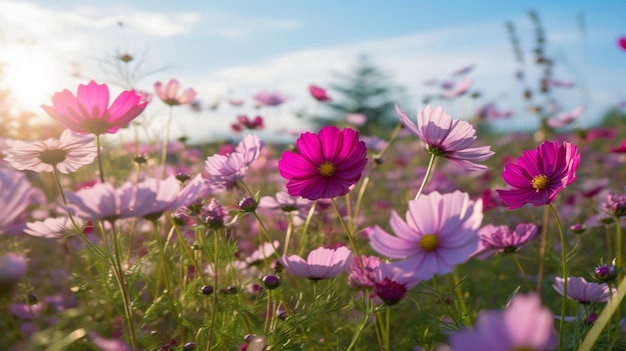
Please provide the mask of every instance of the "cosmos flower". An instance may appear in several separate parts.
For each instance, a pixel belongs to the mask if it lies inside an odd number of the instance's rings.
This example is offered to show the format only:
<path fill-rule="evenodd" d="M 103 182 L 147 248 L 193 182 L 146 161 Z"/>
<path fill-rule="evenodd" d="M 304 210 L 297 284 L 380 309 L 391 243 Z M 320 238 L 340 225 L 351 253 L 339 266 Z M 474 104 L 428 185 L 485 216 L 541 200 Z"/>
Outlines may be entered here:
<path fill-rule="evenodd" d="M 326 279 L 334 278 L 346 269 L 350 261 L 351 253 L 348 248 L 343 246 L 336 249 L 329 249 L 321 247 L 310 252 L 306 261 L 298 255 L 282 256 L 281 263 L 287 271 L 296 276 L 313 280 Z"/>
<path fill-rule="evenodd" d="M 477 117 L 482 120 L 506 119 L 511 117 L 513 113 L 509 110 L 510 111 L 502 111 L 498 110 L 498 109 L 494 103 L 487 103 L 480 108 L 476 113 Z"/>
<path fill-rule="evenodd" d="M 555 128 L 562 128 L 567 126 L 574 122 L 584 111 L 584 106 L 580 106 L 570 112 L 563 113 L 553 118 L 548 119 L 547 122 L 548 126 Z"/>
<path fill-rule="evenodd" d="M 527 242 L 534 238 L 537 233 L 537 225 L 530 223 L 528 224 L 518 224 L 515 230 L 511 231 L 508 226 L 504 225 L 500 226 L 496 226 L 489 224 L 481 228 L 478 232 L 480 239 L 479 249 L 477 254 L 481 254 L 487 252 L 493 253 L 498 252 L 510 253 L 514 252 Z"/>
<path fill-rule="evenodd" d="M 239 143 L 234 152 L 226 155 L 216 154 L 207 158 L 205 162 L 205 170 L 209 173 L 209 177 L 205 178 L 206 183 L 212 187 L 218 189 L 229 189 L 235 187 L 238 180 L 242 179 L 247 171 L 248 167 L 252 162 L 260 157 L 260 153 L 264 143 L 255 135 L 248 135 Z"/>
<path fill-rule="evenodd" d="M 560 146 L 558 141 L 547 141 L 533 150 L 525 150 L 516 163 L 505 164 L 502 178 L 513 188 L 509 190 L 495 190 L 510 209 L 515 209 L 529 203 L 535 206 L 545 205 L 554 201 L 558 193 L 576 179 L 575 171 L 580 161 L 580 157 L 577 146 L 566 141 Z"/>
<path fill-rule="evenodd" d="M 358 140 L 358 132 L 348 128 L 341 130 L 333 126 L 324 126 L 318 134 L 308 133 L 303 133 L 296 142 L 297 152 L 286 150 L 278 164 L 280 175 L 288 180 L 286 186 L 290 195 L 299 196 L 311 200 L 323 198 L 332 198 L 347 194 L 352 186 L 360 180 L 362 172 L 367 162 L 366 155 L 367 150 L 364 142 Z"/>
<path fill-rule="evenodd" d="M 263 118 L 260 116 L 256 116 L 253 120 L 249 119 L 246 115 L 238 115 L 236 123 L 231 124 L 231 129 L 236 132 L 240 132 L 244 129 L 256 130 L 260 130 L 264 128 Z"/>
<path fill-rule="evenodd" d="M 26 175 L 11 169 L 0 169 L 0 204 L 3 204 L 0 207 L 0 233 L 6 233 L 15 234 L 20 233 L 25 225 L 25 214 L 28 207 L 31 203 L 30 199 L 36 194 L 32 185 L 27 179 Z"/>
<path fill-rule="evenodd" d="M 163 84 L 160 82 L 155 83 L 154 87 L 157 96 L 166 104 L 171 106 L 180 105 L 190 104 L 196 99 L 196 93 L 191 87 L 179 93 L 180 87 L 179 83 L 176 79 L 172 79 L 166 84 L 168 85 L 163 89 Z"/>
<path fill-rule="evenodd" d="M 626 216 L 626 194 L 609 193 L 606 198 L 606 200 L 600 205 L 602 210 L 607 213 L 613 215 L 617 217 L 621 217 Z"/>
<path fill-rule="evenodd" d="M 134 186 L 131 182 L 127 182 L 120 187 L 116 189 L 109 183 L 98 183 L 91 187 L 82 189 L 75 192 L 66 192 L 65 196 L 68 202 L 67 210 L 74 215 L 85 220 L 104 220 L 112 222 L 119 218 L 126 217 L 133 203 L 134 197 L 133 191 Z"/>
<path fill-rule="evenodd" d="M 47 218 L 43 221 L 31 222 L 27 223 L 25 233 L 36 237 L 60 239 L 76 234 L 73 228 L 73 225 L 69 217 L 59 217 L 55 218 Z M 78 218 L 73 218 L 79 228 L 83 228 L 83 221 Z"/>
<path fill-rule="evenodd" d="M 464 329 L 450 336 L 450 344 L 452 351 L 485 351 L 535 350 L 539 351 L 555 349 L 558 344 L 554 327 L 553 314 L 548 308 L 542 306 L 540 298 L 536 293 L 526 295 L 515 295 L 506 309 L 502 312 L 494 311 L 483 311 L 479 314 L 477 323 L 473 329 Z"/>
<path fill-rule="evenodd" d="M 396 236 L 387 233 L 377 225 L 369 236 L 371 247 L 380 254 L 390 258 L 407 258 L 397 264 L 405 269 L 413 271 L 416 278 L 427 280 L 432 278 L 434 274 L 444 274 L 451 273 L 456 265 L 466 262 L 478 248 L 479 238 L 477 232 L 483 218 L 481 202 L 471 202 L 467 193 L 456 192 L 442 195 L 436 191 L 422 196 L 417 200 L 409 201 L 405 223 L 394 210 L 391 216 L 390 225 Z"/>
<path fill-rule="evenodd" d="M 425 143 L 429 153 L 444 157 L 456 165 L 469 171 L 487 169 L 487 166 L 475 164 L 474 162 L 483 161 L 491 157 L 494 153 L 488 146 L 482 147 L 470 147 L 476 139 L 476 132 L 473 126 L 465 121 L 452 119 L 450 115 L 446 114 L 442 107 L 433 108 L 429 106 L 418 112 L 417 121 L 417 126 L 408 118 L 398 105 L 396 105 L 396 111 L 403 125 Z"/>
<path fill-rule="evenodd" d="M 109 108 L 109 90 L 106 84 L 100 85 L 91 80 L 87 85 L 79 85 L 76 96 L 67 89 L 59 93 L 55 93 L 52 98 L 53 106 L 41 105 L 44 110 L 53 118 L 59 121 L 68 129 L 81 133 L 92 133 L 98 135 L 106 133 L 115 133 L 122 127 L 126 126 L 144 110 L 148 102 L 142 101 L 142 97 L 132 90 L 122 92 Z"/>
<path fill-rule="evenodd" d="M 471 86 L 472 82 L 472 78 L 466 78 L 466 79 L 457 83 L 453 86 L 451 87 L 449 91 L 446 91 L 441 95 L 445 98 L 450 99 L 464 95 L 468 91 Z"/>
<path fill-rule="evenodd" d="M 459 68 L 453 71 L 452 74 L 453 76 L 457 76 L 464 75 L 472 71 L 476 66 L 475 64 L 471 64 Z"/>
<path fill-rule="evenodd" d="M 361 255 L 361 261 L 357 256 L 352 257 L 349 267 L 348 285 L 358 289 L 365 289 L 374 287 L 375 277 L 375 273 L 382 262 L 379 257 Z"/>
<path fill-rule="evenodd" d="M 611 153 L 622 154 L 626 154 L 626 140 L 624 140 L 620 145 L 620 146 L 612 148 L 610 150 Z"/>
<path fill-rule="evenodd" d="M 318 86 L 314 85 L 310 85 L 309 87 L 309 91 L 312 97 L 317 100 L 321 102 L 327 101 L 331 100 L 331 99 L 327 94 L 326 90 Z"/>
<path fill-rule="evenodd" d="M 581 277 L 567 277 L 567 296 L 568 298 L 579 302 L 585 304 L 599 302 L 605 302 L 609 301 L 611 295 L 608 285 L 603 283 L 602 284 L 591 282 L 587 282 L 585 278 Z M 563 287 L 564 279 L 560 277 L 556 277 L 553 287 L 559 294 L 563 295 Z M 617 290 L 613 290 L 613 294 L 617 294 Z"/>
<path fill-rule="evenodd" d="M 19 170 L 29 170 L 37 172 L 52 172 L 56 169 L 59 173 L 68 174 L 75 171 L 82 166 L 92 163 L 97 154 L 97 150 L 94 141 L 94 137 L 84 135 L 76 134 L 71 131 L 66 129 L 58 140 L 53 138 L 43 141 L 15 141 L 12 145 L 5 160 L 9 162 L 15 168 Z"/>
<path fill-rule="evenodd" d="M 257 94 L 252 98 L 261 106 L 277 106 L 283 104 L 287 99 L 285 96 L 277 92 L 273 93 L 261 92 Z"/>
<path fill-rule="evenodd" d="M 286 191 L 281 191 L 276 194 L 275 197 L 268 196 L 264 196 L 260 199 L 259 203 L 259 207 L 275 210 L 281 210 L 285 212 L 290 212 L 299 210 L 308 207 L 311 203 L 311 201 L 298 196 L 298 197 L 291 196 Z"/>
<path fill-rule="evenodd" d="M 145 218 L 151 220 L 158 219 L 164 212 L 173 212 L 195 200 L 202 189 L 204 182 L 200 174 L 188 181 L 183 189 L 180 189 L 180 182 L 172 175 L 165 179 L 150 178 L 136 185 L 133 191 L 133 200 L 132 205 L 128 212 L 124 213 L 122 217 L 128 217 Z"/>
<path fill-rule="evenodd" d="M 409 270 L 396 263 L 382 263 L 377 266 L 372 274 L 374 283 L 374 291 L 379 298 L 388 305 L 392 305 L 396 304 L 405 296 L 408 291 L 420 281 L 415 275 L 413 270 Z"/>

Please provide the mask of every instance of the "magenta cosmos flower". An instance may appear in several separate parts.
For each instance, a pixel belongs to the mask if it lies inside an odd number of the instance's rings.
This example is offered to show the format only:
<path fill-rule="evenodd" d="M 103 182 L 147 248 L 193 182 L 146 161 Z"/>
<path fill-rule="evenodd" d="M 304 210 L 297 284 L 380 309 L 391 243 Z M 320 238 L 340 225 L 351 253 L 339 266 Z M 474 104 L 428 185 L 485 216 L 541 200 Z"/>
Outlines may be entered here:
<path fill-rule="evenodd" d="M 585 304 L 600 302 L 605 302 L 609 301 L 611 294 L 608 285 L 603 283 L 602 284 L 591 282 L 587 282 L 585 278 L 581 277 L 567 277 L 567 296 L 568 298 L 579 302 Z M 563 295 L 564 279 L 560 277 L 556 277 L 553 287 L 559 294 Z M 617 291 L 613 290 L 614 295 Z"/>
<path fill-rule="evenodd" d="M 133 90 L 122 92 L 109 108 L 109 90 L 106 84 L 100 85 L 91 80 L 87 85 L 79 85 L 76 96 L 67 89 L 59 93 L 55 93 L 52 98 L 53 106 L 41 105 L 44 110 L 53 118 L 59 121 L 68 129 L 81 133 L 92 133 L 98 135 L 106 133 L 115 133 L 122 127 L 127 125 L 145 109 L 147 102 L 142 102 L 142 98 Z"/>
<path fill-rule="evenodd" d="M 179 93 L 180 87 L 179 82 L 175 79 L 171 79 L 167 84 L 164 89 L 162 82 L 157 82 L 154 86 L 156 94 L 165 104 L 173 106 L 176 105 L 183 105 L 192 103 L 196 97 L 196 93 L 191 87 Z"/>
<path fill-rule="evenodd" d="M 515 230 L 511 231 L 508 226 L 504 225 L 500 226 L 496 226 L 489 224 L 480 229 L 478 232 L 480 239 L 479 254 L 500 252 L 501 253 L 510 253 L 514 252 L 520 247 L 536 236 L 537 232 L 537 225 L 530 223 L 528 224 L 518 224 Z"/>
<path fill-rule="evenodd" d="M 56 169 L 60 173 L 67 174 L 75 171 L 82 166 L 90 164 L 96 156 L 97 152 L 93 137 L 73 133 L 69 130 L 65 130 L 59 139 L 50 139 L 43 141 L 15 141 L 12 146 L 8 151 L 8 155 L 5 159 L 15 168 L 19 170 L 29 170 L 37 172 L 52 172 Z"/>
<path fill-rule="evenodd" d="M 454 119 L 444 111 L 442 107 L 437 107 L 433 108 L 429 106 L 418 112 L 417 121 L 417 126 L 408 118 L 398 105 L 396 105 L 396 111 L 403 125 L 416 135 L 420 140 L 426 144 L 427 151 L 432 154 L 446 158 L 455 165 L 470 171 L 488 169 L 483 165 L 479 165 L 474 162 L 484 161 L 493 155 L 494 153 L 489 146 L 479 147 L 470 147 L 476 139 L 476 132 L 473 126 L 465 121 Z"/>
<path fill-rule="evenodd" d="M 617 43 L 619 48 L 625 51 L 626 51 L 626 36 L 622 36 L 618 38 Z"/>
<path fill-rule="evenodd" d="M 406 270 L 406 268 L 396 263 L 383 263 L 376 267 L 373 273 L 374 285 L 374 291 L 379 298 L 387 305 L 393 305 L 398 303 L 412 287 L 416 285 L 419 281 L 412 270 Z"/>
<path fill-rule="evenodd" d="M 321 102 L 327 101 L 331 100 L 326 91 L 326 90 L 318 86 L 314 85 L 310 85 L 309 87 L 309 91 L 312 97 L 317 100 Z"/>
<path fill-rule="evenodd" d="M 286 150 L 278 164 L 280 175 L 288 180 L 286 186 L 290 195 L 299 196 L 311 200 L 323 198 L 332 198 L 347 194 L 352 186 L 360 180 L 362 172 L 367 162 L 366 155 L 367 149 L 363 141 L 359 141 L 357 132 L 348 128 L 341 130 L 333 126 L 324 126 L 318 134 L 308 133 L 303 133 L 296 142 L 297 152 Z"/>
<path fill-rule="evenodd" d="M 449 194 L 442 194 L 435 192 L 422 196 L 417 200 L 409 201 L 409 208 L 406 214 L 406 222 L 401 219 L 397 213 L 393 210 L 390 221 L 390 225 L 396 236 L 387 233 L 376 225 L 369 237 L 371 247 L 382 255 L 391 258 L 407 258 L 397 263 L 407 270 L 413 271 L 416 277 L 423 280 L 431 279 L 434 274 L 446 274 L 452 272 L 456 265 L 466 262 L 472 253 L 477 251 L 479 239 L 477 232 L 483 218 L 481 202 L 475 203 L 469 199 L 468 194 L 457 191 Z"/>
<path fill-rule="evenodd" d="M 321 247 L 310 252 L 306 261 L 298 255 L 282 256 L 281 263 L 284 268 L 292 274 L 296 276 L 313 280 L 328 279 L 333 278 L 343 272 L 350 263 L 351 251 L 347 248 L 342 246 L 336 249 L 328 249 Z"/>
<path fill-rule="evenodd" d="M 576 179 L 575 172 L 580 160 L 577 146 L 566 141 L 560 146 L 558 141 L 546 141 L 534 150 L 525 150 L 516 163 L 505 164 L 502 178 L 511 186 L 511 190 L 496 190 L 498 194 L 507 205 L 509 209 L 515 209 L 521 207 L 527 203 L 537 206 L 545 205 L 554 201 L 558 193 Z"/>
<path fill-rule="evenodd" d="M 453 351 L 486 351 L 537 350 L 535 351 L 551 350 L 557 347 L 558 343 L 554 326 L 553 313 L 547 308 L 542 306 L 540 298 L 537 294 L 515 295 L 506 309 L 502 312 L 494 311 L 483 311 L 479 314 L 477 323 L 473 329 L 466 329 L 450 336 L 450 346 Z"/>

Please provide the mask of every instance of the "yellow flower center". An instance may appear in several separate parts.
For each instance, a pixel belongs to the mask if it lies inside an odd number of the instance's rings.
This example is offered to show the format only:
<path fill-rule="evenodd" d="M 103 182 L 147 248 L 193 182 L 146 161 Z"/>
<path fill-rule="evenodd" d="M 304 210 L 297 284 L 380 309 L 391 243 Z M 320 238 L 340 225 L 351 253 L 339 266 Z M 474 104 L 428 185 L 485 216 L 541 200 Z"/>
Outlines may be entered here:
<path fill-rule="evenodd" d="M 425 234 L 427 235 L 423 236 L 419 243 L 420 247 L 425 251 L 429 252 L 435 250 L 438 246 L 438 239 L 436 235 L 432 234 Z"/>
<path fill-rule="evenodd" d="M 538 191 L 541 190 L 545 189 L 549 184 L 549 180 L 547 176 L 543 174 L 542 174 L 535 176 L 531 181 L 532 187 Z"/>
<path fill-rule="evenodd" d="M 51 149 L 47 150 L 42 150 L 38 157 L 43 163 L 55 166 L 60 163 L 64 161 L 66 157 L 66 153 L 64 150 L 56 149 Z"/>
<path fill-rule="evenodd" d="M 326 161 L 319 166 L 318 169 L 319 174 L 325 177 L 329 177 L 333 175 L 335 173 L 336 169 L 334 165 L 330 162 Z"/>

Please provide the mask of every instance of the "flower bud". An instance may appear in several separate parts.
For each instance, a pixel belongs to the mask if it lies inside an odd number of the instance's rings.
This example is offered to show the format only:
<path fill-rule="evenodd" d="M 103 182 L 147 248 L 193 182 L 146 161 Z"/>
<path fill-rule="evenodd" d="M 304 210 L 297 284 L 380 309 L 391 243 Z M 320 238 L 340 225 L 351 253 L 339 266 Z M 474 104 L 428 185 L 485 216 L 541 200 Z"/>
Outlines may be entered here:
<path fill-rule="evenodd" d="M 594 274 L 595 278 L 602 282 L 609 283 L 607 282 L 612 282 L 616 280 L 618 275 L 616 267 L 613 265 L 608 264 L 606 265 L 602 265 L 598 267 L 594 270 Z"/>
<path fill-rule="evenodd" d="M 275 275 L 267 275 L 262 278 L 262 280 L 264 287 L 271 290 L 276 288 L 280 286 L 281 285 L 281 281 L 279 277 Z"/>
<path fill-rule="evenodd" d="M 202 294 L 207 295 L 209 295 L 213 293 L 214 289 L 213 287 L 209 285 L 204 285 L 206 286 L 202 286 L 201 290 Z"/>
<path fill-rule="evenodd" d="M 257 209 L 258 204 L 253 197 L 247 197 L 245 198 L 239 202 L 239 209 L 245 212 L 253 212 Z"/>

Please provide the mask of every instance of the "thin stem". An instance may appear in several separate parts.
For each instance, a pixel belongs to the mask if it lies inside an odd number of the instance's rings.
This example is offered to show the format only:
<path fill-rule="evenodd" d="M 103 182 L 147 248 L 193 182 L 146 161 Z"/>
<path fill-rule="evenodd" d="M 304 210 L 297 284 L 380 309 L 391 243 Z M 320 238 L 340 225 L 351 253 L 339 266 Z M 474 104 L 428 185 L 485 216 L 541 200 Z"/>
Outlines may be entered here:
<path fill-rule="evenodd" d="M 457 272 L 457 268 L 455 268 L 452 273 L 452 277 L 455 288 L 455 293 L 459 302 L 459 306 L 461 314 L 461 317 L 464 323 L 467 327 L 471 327 L 471 322 L 468 317 L 469 315 L 465 300 L 464 294 L 460 283 L 461 283 Z"/>
<path fill-rule="evenodd" d="M 133 350 L 137 350 L 136 335 L 134 321 L 131 304 L 130 297 L 124 276 L 124 273 L 121 262 L 121 247 L 118 233 L 113 222 L 112 224 L 114 251 L 114 274 L 118 283 L 120 290 L 128 327 L 131 346 Z"/>
<path fill-rule="evenodd" d="M 563 350 L 563 341 L 564 337 L 563 332 L 563 328 L 565 317 L 565 311 L 567 303 L 568 283 L 567 258 L 567 250 L 563 228 L 560 220 L 556 211 L 550 202 L 548 205 L 550 210 L 552 214 L 555 219 L 559 231 L 561 243 L 562 259 L 563 290 L 563 294 L 561 312 L 561 316 L 559 324 L 559 350 Z"/>
<path fill-rule="evenodd" d="M 528 290 L 531 291 L 533 290 L 530 284 L 524 271 L 522 266 L 517 258 L 517 256 L 513 253 L 511 255 L 518 269 L 519 270 L 523 280 Z"/>
<path fill-rule="evenodd" d="M 212 295 L 212 306 L 211 321 L 209 337 L 209 341 L 207 347 L 207 351 L 211 351 L 212 350 L 214 334 L 216 315 L 217 317 L 217 301 L 218 277 L 218 273 L 219 269 L 218 265 L 219 261 L 219 251 L 220 237 L 221 231 L 217 230 L 213 232 L 214 238 L 213 266 L 214 268 L 213 272 L 214 274 L 214 288 L 215 290 Z"/>
<path fill-rule="evenodd" d="M 434 168 L 436 157 L 435 153 L 431 153 L 431 155 L 426 173 L 419 189 L 416 195 L 415 200 L 419 199 L 431 175 Z"/>
<path fill-rule="evenodd" d="M 390 334 L 390 322 L 391 316 L 390 307 L 386 305 L 385 311 L 386 309 L 385 318 L 385 324 L 384 337 L 385 347 L 387 351 L 391 351 Z"/>
<path fill-rule="evenodd" d="M 173 218 L 169 212 L 166 215 L 172 225 L 172 227 L 176 233 L 178 242 L 183 248 L 193 265 L 195 270 L 201 278 L 204 284 L 206 285 L 206 279 L 204 274 L 200 274 L 202 271 L 193 253 L 184 238 L 180 229 L 176 224 Z"/>
<path fill-rule="evenodd" d="M 103 166 L 101 151 L 101 147 L 100 134 L 96 134 L 95 137 L 97 153 L 98 164 L 99 168 L 100 178 L 101 183 L 104 183 L 105 181 Z"/>
<path fill-rule="evenodd" d="M 280 260 L 281 258 L 271 238 L 267 229 L 263 223 L 261 219 L 256 212 L 254 210 L 253 214 L 257 220 L 262 231 L 265 234 L 266 238 L 269 242 L 273 249 L 276 259 Z"/>
<path fill-rule="evenodd" d="M 617 245 L 616 260 L 616 265 L 618 268 L 618 285 L 624 277 L 622 262 L 623 262 L 623 236 L 620 219 L 617 216 L 613 215 L 613 218 L 616 224 Z"/>
<path fill-rule="evenodd" d="M 435 290 L 437 296 L 447 311 L 449 316 L 450 316 L 454 323 L 457 329 L 460 329 L 460 325 L 455 315 L 451 309 L 449 305 L 442 296 L 440 288 L 435 276 L 433 276 L 432 281 L 434 290 Z"/>
<path fill-rule="evenodd" d="M 169 105 L 168 116 L 166 122 L 164 133 L 164 136 L 162 148 L 161 162 L 162 168 L 161 177 L 165 179 L 166 169 L 166 162 L 167 152 L 169 141 L 169 137 L 171 121 L 172 117 L 173 105 Z"/>
<path fill-rule="evenodd" d="M 542 289 L 543 276 L 544 272 L 546 246 L 547 244 L 548 223 L 549 217 L 549 208 L 544 206 L 543 220 L 541 238 L 540 242 L 539 255 L 539 264 L 537 276 L 538 277 L 536 289 L 539 294 L 541 293 Z"/>
<path fill-rule="evenodd" d="M 340 222 L 346 233 L 349 240 L 351 246 L 354 252 L 357 256 L 360 264 L 360 267 L 363 268 L 364 266 L 362 260 L 362 258 L 356 245 L 354 241 L 353 236 L 350 230 L 344 221 L 340 212 L 334 200 L 335 199 L 331 199 L 331 203 Z"/>
<path fill-rule="evenodd" d="M 299 241 L 298 250 L 298 255 L 302 255 L 306 246 L 306 241 L 308 240 L 308 236 L 307 234 L 309 226 L 316 208 L 317 200 L 312 203 L 312 204 L 307 215 L 305 222 L 303 227 L 301 236 L 302 240 Z"/>
<path fill-rule="evenodd" d="M 289 245 L 291 236 L 293 229 L 293 221 L 292 214 L 290 211 L 288 214 L 288 226 L 286 232 L 285 242 L 283 251 L 283 255 L 286 256 L 288 252 Z"/>

